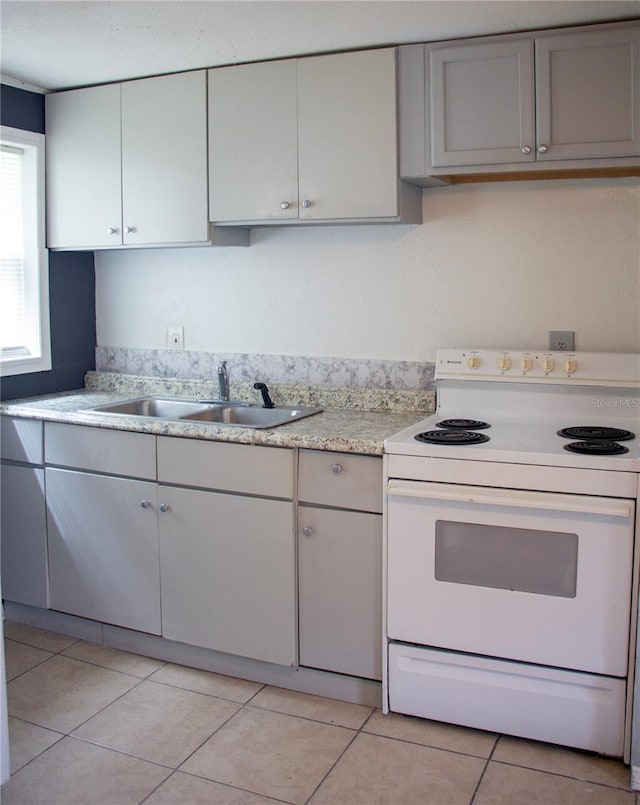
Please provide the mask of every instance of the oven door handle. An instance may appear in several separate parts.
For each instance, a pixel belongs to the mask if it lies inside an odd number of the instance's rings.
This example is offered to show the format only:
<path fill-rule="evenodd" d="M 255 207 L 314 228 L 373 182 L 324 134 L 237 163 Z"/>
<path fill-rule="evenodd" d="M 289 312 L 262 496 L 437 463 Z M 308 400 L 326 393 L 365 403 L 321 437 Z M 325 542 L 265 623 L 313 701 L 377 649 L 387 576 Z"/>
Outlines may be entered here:
<path fill-rule="evenodd" d="M 574 512 L 586 514 L 610 516 L 631 519 L 634 512 L 634 505 L 632 501 L 546 493 L 541 493 L 511 490 L 489 490 L 477 487 L 439 484 L 435 483 L 390 480 L 387 485 L 387 495 L 395 496 L 483 505 L 538 509 L 563 512 Z"/>

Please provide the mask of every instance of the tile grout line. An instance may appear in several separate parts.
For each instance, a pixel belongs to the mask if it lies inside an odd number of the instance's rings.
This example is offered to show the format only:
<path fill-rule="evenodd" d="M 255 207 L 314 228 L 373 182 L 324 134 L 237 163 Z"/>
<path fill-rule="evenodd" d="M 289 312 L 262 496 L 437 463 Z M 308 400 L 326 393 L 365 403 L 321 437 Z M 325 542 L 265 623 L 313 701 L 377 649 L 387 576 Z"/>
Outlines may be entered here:
<path fill-rule="evenodd" d="M 469 805 L 473 805 L 482 782 L 498 744 L 501 738 L 501 734 L 497 734 L 491 750 L 488 755 L 479 778 L 469 801 Z"/>

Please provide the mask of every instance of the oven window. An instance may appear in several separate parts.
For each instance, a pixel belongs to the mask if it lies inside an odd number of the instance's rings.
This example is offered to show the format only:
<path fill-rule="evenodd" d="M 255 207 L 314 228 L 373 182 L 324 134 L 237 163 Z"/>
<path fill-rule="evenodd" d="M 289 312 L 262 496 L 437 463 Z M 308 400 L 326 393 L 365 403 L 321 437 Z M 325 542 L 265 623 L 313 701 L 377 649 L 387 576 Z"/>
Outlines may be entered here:
<path fill-rule="evenodd" d="M 578 534 L 438 520 L 436 524 L 435 547 L 435 579 L 440 581 L 569 598 L 576 598 L 576 588 L 578 544 Z"/>

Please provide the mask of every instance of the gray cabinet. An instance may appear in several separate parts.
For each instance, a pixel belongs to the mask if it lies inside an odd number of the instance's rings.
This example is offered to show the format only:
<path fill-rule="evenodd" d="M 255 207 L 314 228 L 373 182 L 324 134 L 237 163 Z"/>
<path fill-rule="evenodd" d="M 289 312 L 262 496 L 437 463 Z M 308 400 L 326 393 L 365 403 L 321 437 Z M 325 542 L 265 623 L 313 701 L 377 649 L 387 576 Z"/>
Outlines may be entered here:
<path fill-rule="evenodd" d="M 43 423 L 33 420 L 24 420 L 0 416 L 2 462 L 0 469 L 0 518 L 2 590 L 4 600 L 45 608 L 49 607 L 47 545 L 43 457 Z"/>
<path fill-rule="evenodd" d="M 311 223 L 315 221 L 421 221 L 421 199 L 414 189 L 399 182 L 397 164 L 397 134 L 396 49 L 384 49 L 211 69 L 209 73 L 209 110 L 210 220 L 231 223 Z"/>
<path fill-rule="evenodd" d="M 163 636 L 170 639 L 282 665 L 294 665 L 296 660 L 295 541 L 293 491 L 293 450 L 162 437 L 158 438 L 159 521 Z M 178 488 L 172 484 L 190 485 L 194 489 Z"/>
<path fill-rule="evenodd" d="M 107 248 L 188 243 L 206 243 L 209 239 L 207 204 L 207 158 L 206 71 L 202 70 L 51 94 L 46 97 L 47 150 L 47 244 L 49 248 Z"/>
<path fill-rule="evenodd" d="M 45 423 L 45 438 L 47 522 L 49 548 L 49 575 L 51 608 L 91 619 L 160 635 L 160 583 L 155 481 L 156 465 L 155 436 L 58 423 Z"/>
<path fill-rule="evenodd" d="M 299 466 L 298 550 L 299 587 L 299 651 L 300 665 L 372 679 L 381 680 L 382 554 L 382 458 L 316 451 L 301 450 Z"/>
<path fill-rule="evenodd" d="M 160 554 L 162 597 L 162 634 L 166 638 L 231 654 L 289 666 L 295 664 L 296 654 L 295 628 L 295 576 L 293 506 L 292 501 L 270 500 L 208 491 L 159 486 L 159 498 L 167 509 L 159 515 Z"/>
<path fill-rule="evenodd" d="M 48 467 L 46 471 L 51 603 L 52 609 L 153 634 L 160 634 L 160 583 L 155 484 L 151 482 Z"/>
<path fill-rule="evenodd" d="M 507 173 L 523 176 L 562 171 L 638 172 L 640 165 L 640 104 L 636 101 L 640 79 L 640 24 L 620 23 L 543 32 L 538 36 L 512 35 L 429 45 L 400 47 L 401 147 L 401 175 L 424 184 L 435 184 L 469 175 Z"/>

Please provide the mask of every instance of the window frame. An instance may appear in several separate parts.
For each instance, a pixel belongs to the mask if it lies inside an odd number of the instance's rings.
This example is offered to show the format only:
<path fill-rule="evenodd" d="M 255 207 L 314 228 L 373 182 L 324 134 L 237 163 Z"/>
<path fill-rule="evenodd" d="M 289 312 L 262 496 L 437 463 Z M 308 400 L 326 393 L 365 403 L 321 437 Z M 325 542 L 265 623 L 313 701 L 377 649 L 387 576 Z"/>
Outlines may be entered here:
<path fill-rule="evenodd" d="M 24 164 L 27 195 L 25 206 L 25 237 L 26 252 L 25 263 L 25 296 L 26 302 L 25 319 L 28 354 L 3 354 L 0 348 L 0 377 L 47 371 L 52 368 L 49 299 L 49 264 L 45 238 L 45 134 L 2 125 L 0 129 L 0 141 L 4 144 L 22 149 L 27 157 Z"/>

